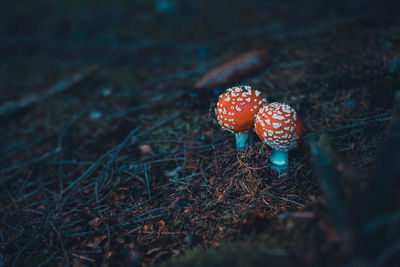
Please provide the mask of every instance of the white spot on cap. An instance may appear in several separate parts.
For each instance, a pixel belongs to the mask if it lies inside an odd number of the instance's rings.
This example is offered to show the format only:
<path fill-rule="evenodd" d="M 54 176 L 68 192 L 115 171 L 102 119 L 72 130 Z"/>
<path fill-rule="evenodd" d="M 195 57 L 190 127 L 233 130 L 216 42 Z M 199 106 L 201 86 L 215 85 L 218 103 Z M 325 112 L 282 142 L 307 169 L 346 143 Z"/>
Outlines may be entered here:
<path fill-rule="evenodd" d="M 273 127 L 276 129 L 278 129 L 282 127 L 282 123 L 272 123 Z"/>
<path fill-rule="evenodd" d="M 284 116 L 276 114 L 274 114 L 273 113 L 272 118 L 279 120 L 283 120 L 286 118 Z"/>

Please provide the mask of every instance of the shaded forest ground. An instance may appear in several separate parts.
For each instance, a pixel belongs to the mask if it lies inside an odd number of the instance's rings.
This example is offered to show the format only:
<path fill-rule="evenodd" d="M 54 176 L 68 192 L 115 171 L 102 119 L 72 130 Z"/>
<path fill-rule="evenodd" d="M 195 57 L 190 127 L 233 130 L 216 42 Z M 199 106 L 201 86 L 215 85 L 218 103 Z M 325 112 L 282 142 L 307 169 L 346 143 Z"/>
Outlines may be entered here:
<path fill-rule="evenodd" d="M 397 157 L 377 159 L 389 148 L 383 144 L 393 115 L 393 106 L 400 87 L 400 28 L 394 3 L 379 4 L 372 1 L 343 1 L 333 4 L 328 1 L 281 1 L 277 2 L 251 1 L 137 1 L 110 3 L 106 1 L 71 1 L 63 3 L 42 0 L 1 4 L 0 83 L 1 148 L 0 165 L 0 265 L 122 265 L 139 266 L 143 264 L 190 265 L 195 261 L 200 265 L 258 265 L 268 262 L 286 266 L 296 264 L 319 266 L 345 264 L 399 264 L 398 226 L 399 184 L 387 182 L 387 187 L 375 186 L 378 179 L 396 175 Z M 194 89 L 193 84 L 210 69 L 255 48 L 267 51 L 271 59 L 265 68 L 232 84 L 248 84 L 261 91 L 268 101 L 283 101 L 294 107 L 303 119 L 306 137 L 301 146 L 290 153 L 291 165 L 288 176 L 281 179 L 268 166 L 269 149 L 258 140 L 255 147 L 242 153 L 235 152 L 233 136 L 219 129 L 210 106 L 216 101 L 215 88 Z M 336 194 L 335 183 L 326 185 L 323 175 L 332 171 L 344 192 Z M 325 157 L 332 162 L 332 169 L 322 169 L 318 160 Z M 360 222 L 365 223 L 368 234 L 356 232 Z M 317 145 L 321 151 L 312 156 L 309 144 Z M 321 133 L 331 136 L 316 143 Z M 393 143 L 388 147 L 397 148 L 400 143 Z M 367 222 L 382 218 L 377 224 Z M 394 168 L 386 168 L 392 160 Z M 389 198 L 368 198 L 383 195 Z"/>

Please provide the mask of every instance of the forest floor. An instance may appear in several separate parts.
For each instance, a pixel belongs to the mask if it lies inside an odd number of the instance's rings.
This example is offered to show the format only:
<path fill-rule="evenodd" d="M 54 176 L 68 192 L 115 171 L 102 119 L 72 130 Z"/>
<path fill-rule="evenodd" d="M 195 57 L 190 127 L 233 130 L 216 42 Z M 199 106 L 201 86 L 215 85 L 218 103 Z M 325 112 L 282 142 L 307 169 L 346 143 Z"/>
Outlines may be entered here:
<path fill-rule="evenodd" d="M 349 230 L 329 203 L 330 195 L 325 196 L 318 173 L 318 157 L 313 157 L 310 148 L 321 134 L 327 134 L 336 156 L 335 174 L 351 209 L 364 211 L 375 206 L 363 197 L 371 185 L 369 175 L 377 173 L 387 131 L 392 120 L 394 101 L 400 90 L 400 27 L 391 6 L 380 6 L 371 1 L 353 1 L 336 5 L 323 1 L 306 1 L 304 5 L 290 1 L 267 3 L 263 1 L 132 1 L 125 3 L 78 1 L 54 4 L 51 0 L 2 4 L 0 14 L 6 22 L 0 25 L 2 40 L 0 44 L 0 150 L 0 266 L 57 265 L 122 265 L 137 266 L 158 263 L 174 266 L 191 266 L 194 261 L 200 266 L 257 265 L 266 261 L 285 266 L 294 264 L 320 266 L 364 261 L 365 252 L 348 248 L 363 239 Z M 296 109 L 304 124 L 306 137 L 298 148 L 290 152 L 290 169 L 286 176 L 282 178 L 267 165 L 270 149 L 258 139 L 254 147 L 242 152 L 236 151 L 233 135 L 221 129 L 215 120 L 213 109 L 219 91 L 237 84 L 247 84 L 260 91 L 268 102 L 283 101 Z M 194 83 L 210 70 L 254 49 L 266 51 L 270 57 L 262 69 L 218 88 L 194 89 Z M 398 263 L 399 227 L 389 224 L 392 238 L 378 241 L 379 249 L 370 246 L 371 262 L 382 265 Z M 390 208 L 374 215 L 397 211 L 394 223 L 398 223 L 399 183 L 391 189 Z"/>

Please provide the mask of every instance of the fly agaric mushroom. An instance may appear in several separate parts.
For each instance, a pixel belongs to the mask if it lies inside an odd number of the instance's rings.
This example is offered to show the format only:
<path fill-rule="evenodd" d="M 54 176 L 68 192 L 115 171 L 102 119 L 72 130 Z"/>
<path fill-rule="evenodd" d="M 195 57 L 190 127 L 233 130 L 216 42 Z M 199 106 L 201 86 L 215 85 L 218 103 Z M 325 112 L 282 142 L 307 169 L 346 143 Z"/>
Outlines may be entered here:
<path fill-rule="evenodd" d="M 257 134 L 263 142 L 267 143 L 271 147 L 274 149 L 270 159 L 273 169 L 284 169 L 288 164 L 288 151 L 295 148 L 301 140 L 303 133 L 303 125 L 295 110 L 288 105 L 274 102 L 260 109 L 255 120 L 255 129 Z"/>
<path fill-rule="evenodd" d="M 254 138 L 252 132 L 255 116 L 261 107 L 267 103 L 259 91 L 253 89 L 249 86 L 237 86 L 228 89 L 222 94 L 219 97 L 215 111 L 217 116 L 218 121 L 222 128 L 236 134 L 235 135 L 236 139 L 236 145 L 239 150 L 254 144 Z"/>

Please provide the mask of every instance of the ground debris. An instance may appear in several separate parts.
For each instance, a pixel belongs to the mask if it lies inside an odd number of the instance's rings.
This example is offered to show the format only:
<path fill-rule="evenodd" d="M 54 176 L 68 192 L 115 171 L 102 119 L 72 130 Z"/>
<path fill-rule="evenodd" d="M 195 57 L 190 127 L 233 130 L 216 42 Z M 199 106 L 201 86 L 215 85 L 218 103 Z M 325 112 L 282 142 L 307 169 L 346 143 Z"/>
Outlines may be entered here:
<path fill-rule="evenodd" d="M 0 83 L 2 104 L 14 99 L 23 99 L 37 87 L 40 105 L 29 104 L 29 111 L 2 119 L 0 152 L 0 266 L 39 265 L 124 265 L 137 266 L 163 263 L 174 267 L 176 262 L 188 258 L 212 267 L 219 263 L 246 264 L 269 263 L 279 265 L 337 266 L 355 259 L 344 246 L 345 241 L 332 216 L 318 182 L 317 171 L 308 146 L 309 141 L 323 134 L 330 134 L 332 150 L 336 151 L 333 168 L 340 178 L 337 182 L 350 204 L 368 213 L 374 211 L 362 227 L 373 238 L 386 229 L 394 230 L 388 235 L 382 235 L 375 245 L 382 247 L 375 259 L 378 265 L 394 259 L 399 246 L 397 242 L 381 245 L 398 237 L 399 186 L 389 174 L 394 151 L 381 162 L 377 160 L 381 151 L 390 151 L 390 145 L 383 146 L 386 127 L 399 119 L 393 113 L 393 101 L 400 87 L 397 62 L 400 44 L 398 23 L 392 23 L 384 12 L 371 16 L 362 4 L 352 5 L 343 2 L 339 9 L 331 8 L 329 1 L 310 1 L 306 10 L 302 3 L 289 5 L 284 1 L 235 1 L 227 7 L 225 2 L 206 0 L 205 4 L 192 1 L 177 1 L 173 12 L 154 14 L 152 5 L 132 6 L 135 1 L 110 6 L 101 1 L 94 6 L 74 6 L 73 1 L 47 8 L 26 1 L 22 8 L 11 1 L 7 4 L 14 12 L 0 10 L 11 22 L 0 26 L 5 41 L 1 42 Z M 256 146 L 239 153 L 234 147 L 234 136 L 213 123 L 216 96 L 225 89 L 219 79 L 227 85 L 240 81 L 262 92 L 269 102 L 285 102 L 296 109 L 305 126 L 305 142 L 289 153 L 291 165 L 286 176 L 280 179 L 269 167 L 268 160 L 271 150 L 256 137 Z M 215 56 L 234 60 L 199 78 Z M 80 78 L 63 84 L 61 94 L 41 89 L 57 83 L 59 76 Z M 185 95 L 196 95 L 209 110 L 190 106 Z M 374 190 L 381 184 L 381 174 L 391 178 L 386 189 L 380 192 Z M 74 76 L 75 71 L 93 65 L 100 66 L 96 71 Z M 387 214 L 381 214 L 376 197 L 391 205 Z M 385 171 L 375 173 L 374 184 L 370 186 L 366 177 L 378 166 Z M 209 94 L 201 95 L 192 85 L 198 79 L 197 87 L 212 87 Z M 32 15 L 38 12 L 48 12 L 54 9 L 61 10 L 40 18 Z M 260 58 L 262 65 L 246 65 L 251 57 Z M 311 19 L 306 23 L 293 23 L 297 16 Z M 324 11 L 339 12 L 314 21 Z M 369 191 L 374 192 L 360 202 L 359 195 Z M 244 56 L 240 53 L 255 47 L 259 49 Z M 29 33 L 31 28 L 43 30 L 39 35 Z M 221 11 L 224 15 L 217 19 L 214 9 Z M 53 15 L 66 14 L 54 21 Z M 393 140 L 398 132 L 386 137 Z M 101 65 L 104 58 L 113 59 Z"/>

